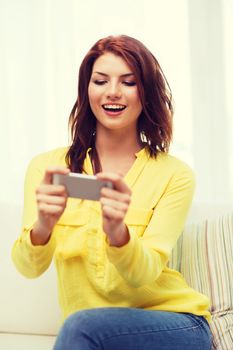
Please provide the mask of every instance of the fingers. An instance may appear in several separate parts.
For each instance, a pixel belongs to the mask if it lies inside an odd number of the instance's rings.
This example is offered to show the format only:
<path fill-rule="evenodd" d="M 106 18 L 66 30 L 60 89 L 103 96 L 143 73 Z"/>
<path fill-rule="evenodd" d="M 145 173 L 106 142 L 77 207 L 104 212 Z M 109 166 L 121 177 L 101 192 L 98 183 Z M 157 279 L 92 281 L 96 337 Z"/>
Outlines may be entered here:
<path fill-rule="evenodd" d="M 58 217 L 63 213 L 64 209 L 64 207 L 59 205 L 51 205 L 51 203 L 46 203 L 42 202 L 38 204 L 38 209 L 40 214 L 47 216 L 54 215 L 57 217 Z"/>
<path fill-rule="evenodd" d="M 64 174 L 64 175 L 69 173 L 71 171 L 67 168 L 62 166 L 51 166 L 47 168 L 45 172 L 44 177 L 42 181 L 43 184 L 52 184 L 52 180 L 53 174 L 57 173 L 60 174 Z"/>
<path fill-rule="evenodd" d="M 45 195 L 50 195 L 65 196 L 67 195 L 66 192 L 65 186 L 61 185 L 50 185 L 44 184 L 42 183 L 36 190 L 36 195 L 44 194 Z"/>
<path fill-rule="evenodd" d="M 122 193 L 128 194 L 131 195 L 131 191 L 130 189 L 125 182 L 124 183 L 123 177 L 121 174 L 111 173 L 105 173 L 101 172 L 103 173 L 98 173 L 96 176 L 97 178 L 102 180 L 111 181 L 113 184 L 114 189 Z"/>
<path fill-rule="evenodd" d="M 43 180 L 36 190 L 36 198 L 39 216 L 39 220 L 43 225 L 51 229 L 62 214 L 66 206 L 67 198 L 67 193 L 65 187 L 62 185 L 52 185 L 52 177 L 54 173 L 65 174 L 69 174 L 70 170 L 64 167 L 58 166 L 54 166 L 46 169 Z"/>
<path fill-rule="evenodd" d="M 40 214 L 49 215 L 49 214 L 56 215 L 58 216 L 62 214 L 66 205 L 67 197 L 65 190 L 63 186 L 58 186 L 48 185 L 46 186 L 41 186 L 41 188 L 46 190 L 44 192 L 39 189 L 37 192 L 36 197 L 38 209 L 40 213 Z M 51 190 L 54 186 L 55 188 L 56 189 Z M 58 191 L 56 191 L 57 186 L 58 187 Z"/>
<path fill-rule="evenodd" d="M 40 203 L 44 203 L 53 205 L 65 205 L 66 199 L 66 197 L 62 196 L 52 196 L 41 193 L 40 192 L 37 196 L 37 200 L 38 204 Z"/>
<path fill-rule="evenodd" d="M 112 181 L 114 189 L 111 189 L 106 187 L 102 188 L 100 201 L 102 207 L 103 217 L 110 220 L 114 220 L 118 222 L 123 221 L 128 210 L 129 205 L 131 201 L 131 191 L 124 181 L 122 175 L 118 174 L 108 173 L 100 173 L 96 175 L 99 179 L 103 180 Z"/>
<path fill-rule="evenodd" d="M 121 212 L 126 213 L 128 209 L 128 204 L 123 202 L 118 201 L 103 197 L 102 197 L 100 201 L 101 201 L 102 207 L 111 207 L 113 209 L 117 211 L 123 211 Z"/>
<path fill-rule="evenodd" d="M 115 222 L 123 221 L 125 216 L 125 214 L 126 212 L 121 210 L 117 210 L 111 206 L 103 205 L 102 208 L 103 217 L 107 219 L 117 221 Z"/>
<path fill-rule="evenodd" d="M 112 189 L 105 187 L 101 189 L 101 196 L 104 196 L 102 197 L 113 199 L 117 201 L 123 202 L 127 204 L 130 204 L 131 198 L 131 194 L 127 193 L 122 193 L 113 189 Z"/>
<path fill-rule="evenodd" d="M 123 220 L 128 210 L 128 204 L 118 201 L 103 197 L 101 197 L 100 201 L 102 208 L 103 217 L 110 219 L 117 220 L 115 221 Z"/>
<path fill-rule="evenodd" d="M 36 195 L 37 201 L 38 203 L 43 201 L 44 198 L 45 202 L 50 203 L 50 201 L 53 205 L 53 200 L 57 200 L 52 198 L 52 197 L 57 198 L 53 196 L 58 196 L 66 198 L 67 196 L 65 186 L 61 185 L 53 185 L 52 182 L 52 178 L 53 174 L 58 173 L 63 174 L 67 174 L 71 171 L 70 170 L 64 167 L 58 166 L 54 166 L 52 167 L 48 167 L 45 172 L 44 177 L 41 183 L 36 190 Z"/>

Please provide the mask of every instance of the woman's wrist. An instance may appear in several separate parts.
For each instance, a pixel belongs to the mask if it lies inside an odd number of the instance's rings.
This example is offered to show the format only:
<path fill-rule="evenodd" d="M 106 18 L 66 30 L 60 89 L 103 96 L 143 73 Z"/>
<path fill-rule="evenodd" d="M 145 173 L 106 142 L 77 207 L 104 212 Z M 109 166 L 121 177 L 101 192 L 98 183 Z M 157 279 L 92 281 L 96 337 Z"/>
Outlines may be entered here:
<path fill-rule="evenodd" d="M 30 233 L 30 235 L 31 241 L 33 245 L 46 245 L 50 239 L 51 234 L 51 230 L 49 230 L 45 227 L 43 227 L 40 223 L 36 222 L 33 228 Z"/>
<path fill-rule="evenodd" d="M 121 247 L 125 245 L 129 242 L 130 238 L 129 232 L 127 227 L 124 223 L 123 225 L 119 231 L 115 232 L 114 235 L 108 236 L 108 241 L 110 246 L 119 247 Z"/>

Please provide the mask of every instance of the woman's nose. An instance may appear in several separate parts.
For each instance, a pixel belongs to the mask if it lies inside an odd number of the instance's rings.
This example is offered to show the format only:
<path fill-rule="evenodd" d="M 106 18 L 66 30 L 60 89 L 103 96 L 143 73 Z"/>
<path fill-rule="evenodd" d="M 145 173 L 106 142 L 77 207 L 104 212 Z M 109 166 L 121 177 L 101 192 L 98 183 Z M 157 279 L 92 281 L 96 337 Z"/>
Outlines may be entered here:
<path fill-rule="evenodd" d="M 119 84 L 109 84 L 107 88 L 106 94 L 108 98 L 110 98 L 117 99 L 121 97 L 121 90 Z"/>

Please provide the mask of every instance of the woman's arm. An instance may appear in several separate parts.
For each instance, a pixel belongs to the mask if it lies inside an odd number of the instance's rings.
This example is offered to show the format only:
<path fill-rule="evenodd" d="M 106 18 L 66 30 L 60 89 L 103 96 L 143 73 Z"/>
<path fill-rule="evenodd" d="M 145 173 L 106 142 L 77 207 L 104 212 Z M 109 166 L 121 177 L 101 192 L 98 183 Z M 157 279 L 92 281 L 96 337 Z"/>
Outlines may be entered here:
<path fill-rule="evenodd" d="M 52 174 L 55 172 L 66 173 L 70 171 L 62 167 L 52 167 L 45 169 L 47 165 L 43 157 L 39 156 L 32 160 L 28 168 L 25 179 L 24 201 L 23 222 L 22 233 L 15 243 L 12 250 L 12 258 L 15 265 L 19 272 L 29 278 L 33 278 L 42 274 L 50 265 L 53 255 L 55 247 L 55 243 L 51 234 L 54 226 L 65 209 L 66 203 L 66 194 L 63 186 L 55 186 L 51 184 L 52 180 Z"/>
<path fill-rule="evenodd" d="M 111 263 L 115 266 L 122 277 L 135 287 L 139 287 L 152 282 L 159 278 L 166 265 L 172 250 L 177 240 L 183 229 L 188 211 L 192 200 L 195 182 L 193 174 L 190 168 L 185 166 L 177 170 L 171 178 L 163 195 L 155 207 L 154 212 L 147 227 L 139 238 L 135 233 L 132 227 L 128 226 L 128 230 L 130 238 L 126 244 L 120 247 L 114 247 L 110 245 L 106 247 L 108 256 Z"/>

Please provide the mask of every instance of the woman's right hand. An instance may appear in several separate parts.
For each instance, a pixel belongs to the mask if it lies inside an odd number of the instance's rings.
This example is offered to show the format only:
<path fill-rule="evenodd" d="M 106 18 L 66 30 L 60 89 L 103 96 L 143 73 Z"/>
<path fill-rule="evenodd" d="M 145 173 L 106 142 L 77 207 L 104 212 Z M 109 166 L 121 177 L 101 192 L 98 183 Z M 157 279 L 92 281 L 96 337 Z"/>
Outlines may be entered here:
<path fill-rule="evenodd" d="M 56 185 L 52 184 L 52 180 L 53 174 L 57 173 L 62 174 L 67 174 L 71 171 L 64 167 L 53 166 L 46 169 L 43 180 L 36 190 L 36 197 L 38 212 L 38 219 L 33 228 L 31 232 L 31 241 L 33 245 L 45 245 L 49 241 L 51 233 L 55 225 L 64 211 L 66 206 L 67 200 L 67 194 L 64 186 L 60 185 Z"/>

